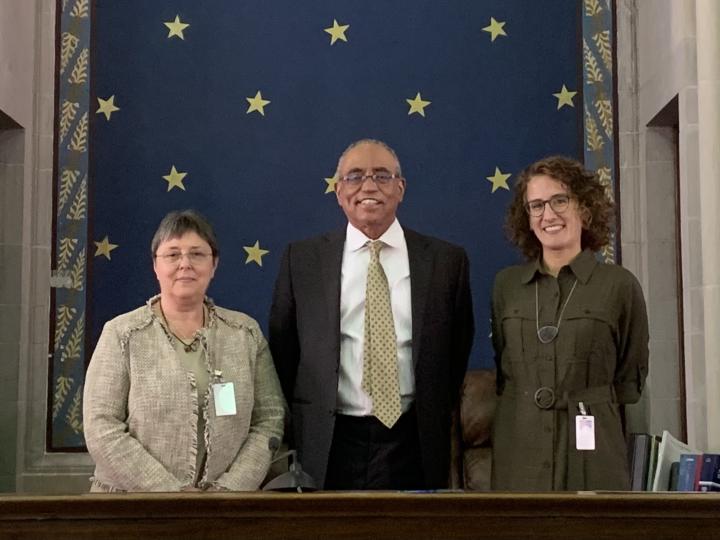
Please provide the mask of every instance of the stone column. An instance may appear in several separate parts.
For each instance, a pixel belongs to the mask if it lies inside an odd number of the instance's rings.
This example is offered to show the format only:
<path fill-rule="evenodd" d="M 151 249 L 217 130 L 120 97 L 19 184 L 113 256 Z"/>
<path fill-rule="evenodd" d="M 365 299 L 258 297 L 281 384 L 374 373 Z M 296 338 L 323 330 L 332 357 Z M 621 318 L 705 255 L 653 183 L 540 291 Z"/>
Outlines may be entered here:
<path fill-rule="evenodd" d="M 716 0 L 696 0 L 699 143 L 699 162 L 704 310 L 706 381 L 706 394 L 707 414 L 706 418 L 708 447 L 707 451 L 720 452 L 720 2 Z"/>

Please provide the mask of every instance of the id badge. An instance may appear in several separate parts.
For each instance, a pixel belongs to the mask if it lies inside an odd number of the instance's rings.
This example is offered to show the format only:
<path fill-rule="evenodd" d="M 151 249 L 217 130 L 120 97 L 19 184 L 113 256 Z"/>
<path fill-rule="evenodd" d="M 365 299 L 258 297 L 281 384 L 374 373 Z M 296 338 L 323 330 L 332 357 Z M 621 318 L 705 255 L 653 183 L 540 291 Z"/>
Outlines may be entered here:
<path fill-rule="evenodd" d="M 212 384 L 215 407 L 215 416 L 224 416 L 237 415 L 234 388 L 234 382 L 226 382 L 224 383 L 216 383 Z"/>
<path fill-rule="evenodd" d="M 575 419 L 576 425 L 576 450 L 595 450 L 595 435 L 594 416 L 582 415 L 576 415 Z"/>

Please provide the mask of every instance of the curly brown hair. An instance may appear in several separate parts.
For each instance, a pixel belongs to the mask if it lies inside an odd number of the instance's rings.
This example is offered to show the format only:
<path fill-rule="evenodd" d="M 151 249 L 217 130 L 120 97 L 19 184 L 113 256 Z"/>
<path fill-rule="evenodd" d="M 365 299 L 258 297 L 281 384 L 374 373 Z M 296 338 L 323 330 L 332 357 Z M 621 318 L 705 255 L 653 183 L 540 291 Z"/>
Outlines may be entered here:
<path fill-rule="evenodd" d="M 583 228 L 581 238 L 581 248 L 597 251 L 608 243 L 614 224 L 614 205 L 609 196 L 608 189 L 601 183 L 597 174 L 584 168 L 583 164 L 574 159 L 562 156 L 550 156 L 535 162 L 522 171 L 514 187 L 514 196 L 506 214 L 505 229 L 510 241 L 517 246 L 528 260 L 534 260 L 542 254 L 542 246 L 530 227 L 530 219 L 525 208 L 527 185 L 534 176 L 546 175 L 562 183 L 567 189 L 569 194 L 577 200 L 583 222 Z"/>

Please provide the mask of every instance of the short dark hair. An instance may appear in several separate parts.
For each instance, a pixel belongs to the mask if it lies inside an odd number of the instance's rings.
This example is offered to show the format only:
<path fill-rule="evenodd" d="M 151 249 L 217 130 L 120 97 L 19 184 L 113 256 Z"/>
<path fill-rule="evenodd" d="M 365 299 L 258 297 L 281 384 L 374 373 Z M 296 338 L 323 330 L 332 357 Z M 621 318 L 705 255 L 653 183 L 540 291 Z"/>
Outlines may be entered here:
<path fill-rule="evenodd" d="M 190 209 L 178 211 L 172 211 L 165 216 L 160 223 L 155 233 L 151 242 L 151 254 L 154 257 L 160 244 L 168 239 L 181 237 L 188 232 L 194 232 L 209 244 L 214 260 L 219 256 L 219 250 L 216 237 L 213 229 L 208 220 L 197 211 Z"/>
<path fill-rule="evenodd" d="M 581 248 L 597 251 L 609 243 L 614 223 L 614 205 L 610 197 L 609 186 L 604 186 L 595 172 L 585 169 L 584 165 L 575 159 L 562 156 L 550 156 L 535 162 L 522 171 L 514 187 L 514 195 L 506 215 L 505 227 L 509 240 L 517 246 L 528 260 L 536 259 L 542 252 L 542 246 L 530 227 L 530 220 L 525 208 L 528 182 L 535 176 L 546 175 L 562 183 L 567 189 L 569 194 L 577 200 L 584 224 L 581 237 Z"/>

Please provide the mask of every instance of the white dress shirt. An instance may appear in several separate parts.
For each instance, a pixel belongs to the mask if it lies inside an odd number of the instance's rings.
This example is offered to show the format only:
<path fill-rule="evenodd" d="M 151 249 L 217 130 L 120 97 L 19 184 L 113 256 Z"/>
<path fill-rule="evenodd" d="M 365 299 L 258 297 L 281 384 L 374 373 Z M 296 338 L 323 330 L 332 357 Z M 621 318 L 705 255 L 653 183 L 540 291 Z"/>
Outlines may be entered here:
<path fill-rule="evenodd" d="M 337 410 L 341 414 L 363 416 L 372 415 L 372 399 L 362 388 L 364 339 L 365 300 L 367 276 L 370 255 L 367 243 L 371 240 L 348 222 L 343 254 L 341 274 L 340 329 L 341 334 Z M 378 257 L 388 279 L 397 344 L 399 385 L 403 413 L 408 410 L 414 398 L 415 386 L 412 358 L 412 325 L 411 288 L 408 253 L 403 231 L 397 219 L 379 239 L 384 245 Z"/>

